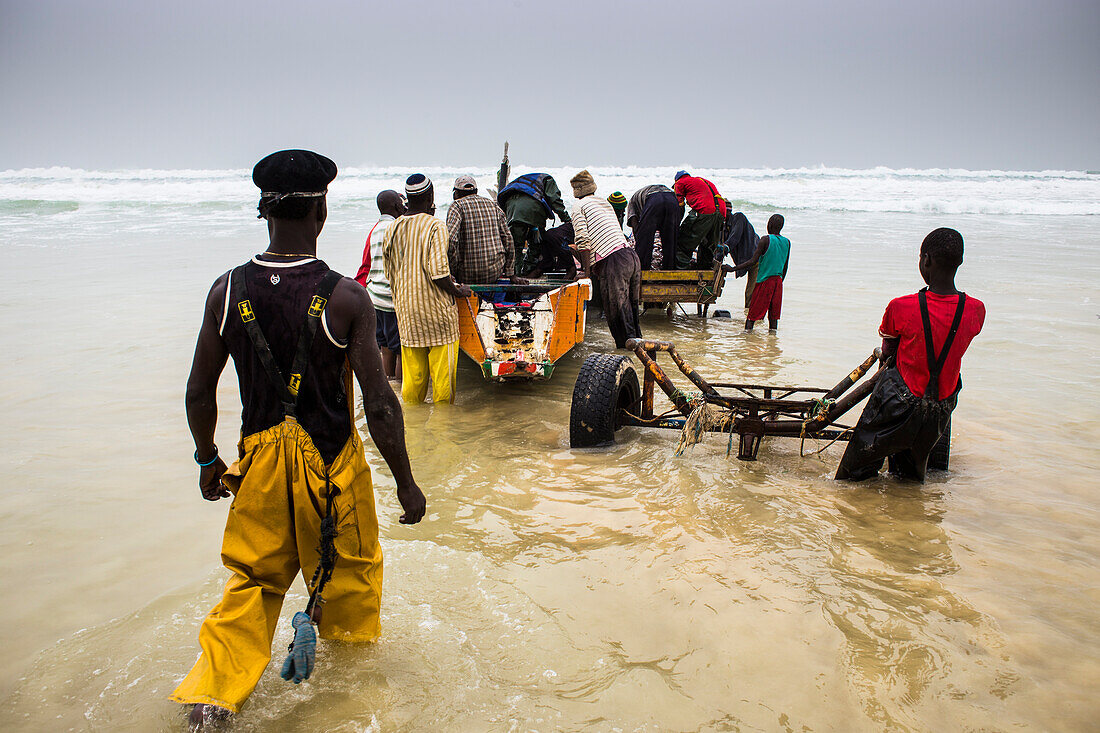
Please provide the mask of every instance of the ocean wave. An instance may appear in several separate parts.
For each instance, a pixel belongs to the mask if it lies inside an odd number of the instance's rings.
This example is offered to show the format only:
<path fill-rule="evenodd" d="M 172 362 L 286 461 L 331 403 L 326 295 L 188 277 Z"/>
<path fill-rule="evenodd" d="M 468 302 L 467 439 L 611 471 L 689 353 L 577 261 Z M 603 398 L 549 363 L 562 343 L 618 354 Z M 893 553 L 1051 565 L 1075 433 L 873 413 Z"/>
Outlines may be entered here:
<path fill-rule="evenodd" d="M 620 190 L 628 194 L 645 184 L 657 182 L 671 183 L 674 172 L 682 167 L 711 179 L 724 194 L 740 206 L 796 210 L 1013 215 L 1100 215 L 1100 176 L 1083 171 L 1028 171 L 886 168 L 854 169 L 830 167 L 776 168 L 695 168 L 684 166 L 589 167 L 602 191 Z M 247 169 L 204 170 L 190 169 L 91 170 L 61 167 L 0 171 L 0 216 L 50 215 L 138 206 L 177 207 L 182 211 L 251 208 L 258 197 Z M 496 167 L 486 165 L 465 167 L 425 166 L 346 167 L 330 187 L 330 206 L 373 207 L 373 199 L 382 188 L 400 188 L 407 174 L 420 170 L 436 180 L 441 198 L 446 198 L 451 178 L 463 174 L 474 174 L 484 190 L 495 185 Z M 577 167 L 542 168 L 556 177 L 570 203 L 568 180 Z M 516 166 L 512 175 L 520 175 L 533 169 Z"/>

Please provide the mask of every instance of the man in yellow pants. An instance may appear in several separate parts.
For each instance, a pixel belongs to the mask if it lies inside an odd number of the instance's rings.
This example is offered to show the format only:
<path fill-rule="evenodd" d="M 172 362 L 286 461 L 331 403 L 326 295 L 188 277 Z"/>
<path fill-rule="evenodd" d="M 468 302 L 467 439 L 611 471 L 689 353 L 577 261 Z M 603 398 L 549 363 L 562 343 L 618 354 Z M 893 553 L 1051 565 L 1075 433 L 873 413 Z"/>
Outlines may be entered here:
<path fill-rule="evenodd" d="M 457 285 L 451 275 L 447 254 L 448 238 L 445 224 L 435 217 L 434 190 L 431 180 L 422 174 L 414 174 L 407 179 L 405 189 L 408 202 L 407 213 L 387 229 L 382 248 L 384 271 L 391 284 L 401 338 L 402 378 L 402 397 L 405 402 L 420 403 L 426 399 L 429 377 L 432 384 L 433 403 L 453 403 L 459 339 L 459 326 L 456 299 L 470 297 L 471 289 L 466 285 Z"/>
<path fill-rule="evenodd" d="M 271 154 L 255 166 L 252 179 L 261 188 L 260 216 L 267 220 L 270 244 L 267 250 L 216 280 L 209 294 L 187 388 L 187 417 L 195 441 L 201 494 L 210 501 L 233 495 L 223 541 L 222 560 L 232 574 L 223 596 L 199 629 L 201 656 L 170 698 L 192 706 L 192 730 L 237 712 L 255 687 L 271 658 L 271 646 L 285 593 L 301 570 L 311 594 L 307 612 L 294 615 L 295 651 L 283 668 L 283 677 L 298 683 L 310 675 L 316 638 L 314 622 L 323 638 L 360 642 L 378 638 L 382 566 L 371 478 L 354 420 L 352 373 L 360 384 L 369 432 L 396 479 L 403 523 L 419 523 L 425 512 L 425 498 L 412 476 L 405 446 L 401 408 L 387 381 L 375 337 L 375 314 L 368 294 L 353 280 L 340 276 L 316 258 L 316 242 L 327 215 L 325 193 L 337 170 L 332 160 L 308 151 L 292 150 Z M 242 434 L 237 461 L 228 470 L 213 441 L 217 416 L 216 387 L 229 356 L 233 356 L 242 398 Z"/>

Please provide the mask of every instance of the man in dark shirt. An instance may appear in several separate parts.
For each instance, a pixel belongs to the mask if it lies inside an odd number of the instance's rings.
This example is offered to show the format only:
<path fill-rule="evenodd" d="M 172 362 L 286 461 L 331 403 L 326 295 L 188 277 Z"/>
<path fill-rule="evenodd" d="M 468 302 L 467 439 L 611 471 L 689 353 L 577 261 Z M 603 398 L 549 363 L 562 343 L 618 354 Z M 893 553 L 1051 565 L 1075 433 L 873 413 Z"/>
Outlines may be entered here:
<path fill-rule="evenodd" d="M 626 223 L 633 230 L 635 247 L 643 270 L 652 270 L 653 252 L 655 235 L 659 233 L 661 245 L 661 266 L 665 269 L 675 269 L 675 256 L 677 245 L 677 234 L 683 214 L 683 208 L 673 190 L 662 184 L 652 184 L 644 187 L 635 192 L 629 200 L 626 213 Z"/>
<path fill-rule="evenodd" d="M 270 243 L 266 251 L 217 279 L 209 292 L 186 392 L 187 419 L 195 442 L 201 495 L 210 502 L 234 495 L 224 535 L 221 558 L 232 574 L 221 599 L 198 632 L 202 654 L 170 699 L 193 706 L 190 723 L 194 731 L 236 712 L 255 687 L 270 660 L 272 642 L 284 596 L 300 571 L 311 595 L 306 610 L 293 616 L 296 650 L 283 666 L 282 676 L 297 683 L 311 675 L 316 623 L 323 638 L 365 642 L 378 638 L 382 564 L 370 471 L 354 421 L 351 384 L 353 373 L 360 386 L 369 432 L 396 481 L 402 524 L 420 522 L 426 502 L 412 475 L 405 446 L 401 409 L 385 375 L 375 337 L 375 313 L 368 293 L 358 283 L 335 273 L 316 257 L 317 238 L 327 217 L 325 193 L 337 170 L 332 160 L 308 151 L 292 150 L 271 154 L 256 165 L 252 177 L 261 190 L 260 215 L 267 220 Z M 214 443 L 217 384 L 229 356 L 233 356 L 244 407 L 239 459 L 228 469 Z M 339 526 L 322 523 L 325 517 L 340 517 Z"/>
<path fill-rule="evenodd" d="M 511 232 L 515 249 L 516 275 L 527 275 L 540 259 L 541 234 L 545 231 L 548 221 L 552 221 L 555 215 L 564 223 L 569 223 L 570 217 L 563 202 L 560 189 L 553 177 L 545 173 L 531 173 L 515 178 L 498 193 L 498 203 L 505 212 Z"/>

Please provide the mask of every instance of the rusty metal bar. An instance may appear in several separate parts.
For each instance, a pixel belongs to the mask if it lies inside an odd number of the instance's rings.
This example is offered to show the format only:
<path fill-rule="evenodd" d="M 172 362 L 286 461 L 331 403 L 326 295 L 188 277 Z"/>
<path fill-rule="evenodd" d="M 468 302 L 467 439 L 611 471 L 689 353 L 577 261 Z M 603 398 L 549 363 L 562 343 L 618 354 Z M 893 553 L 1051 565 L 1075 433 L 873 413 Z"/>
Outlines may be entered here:
<path fill-rule="evenodd" d="M 806 423 L 806 433 L 814 432 L 840 418 L 871 393 L 875 385 L 883 372 L 881 367 L 876 373 L 845 394 L 835 402 L 829 405 L 823 411 Z"/>
<path fill-rule="evenodd" d="M 643 383 L 642 417 L 649 419 L 653 418 L 654 400 L 654 385 L 655 381 L 652 373 L 648 368 L 644 370 Z M 650 354 L 651 360 L 656 354 Z"/>
<path fill-rule="evenodd" d="M 802 421 L 781 421 L 763 420 L 763 433 L 759 432 L 755 425 L 742 424 L 742 418 L 736 418 L 732 431 L 735 435 L 746 434 L 779 437 L 800 437 Z M 621 425 L 626 426 L 681 430 L 687 418 L 658 416 L 651 419 L 643 419 L 624 411 L 620 417 Z M 806 438 L 822 439 L 837 438 L 847 440 L 849 428 L 825 427 L 806 434 Z M 707 432 L 729 435 L 731 431 L 729 427 L 715 427 L 710 428 Z"/>
<path fill-rule="evenodd" d="M 872 354 L 835 386 L 825 394 L 823 399 L 837 399 L 852 386 L 862 378 L 867 372 L 881 357 L 881 348 L 876 347 Z"/>
<path fill-rule="evenodd" d="M 883 372 L 882 367 L 877 372 L 832 404 L 827 412 L 827 423 L 831 423 L 840 418 L 871 393 Z"/>
<path fill-rule="evenodd" d="M 628 339 L 627 344 L 628 348 L 632 348 L 649 375 L 669 398 L 681 413 L 688 417 L 691 410 L 690 403 L 685 395 L 676 388 L 654 359 L 650 356 L 651 352 L 655 353 L 659 349 L 655 342 L 641 341 L 634 339 Z"/>
<path fill-rule="evenodd" d="M 702 391 L 705 397 L 713 399 L 720 399 L 721 397 L 715 389 L 704 379 L 685 361 L 680 356 L 672 343 L 667 342 L 633 339 L 628 339 L 626 346 L 634 350 L 641 360 L 642 351 L 653 353 L 660 351 L 668 353 L 676 365 L 685 376 Z"/>
<path fill-rule="evenodd" d="M 781 399 L 768 399 L 753 397 L 726 397 L 719 395 L 712 398 L 707 398 L 708 402 L 732 409 L 748 410 L 754 408 L 761 411 L 781 411 L 807 413 L 811 406 L 811 401 L 807 400 L 794 401 Z"/>
<path fill-rule="evenodd" d="M 786 391 L 789 393 L 801 392 L 816 393 L 825 393 L 829 391 L 823 388 L 794 386 L 768 385 L 762 385 L 722 382 L 710 382 L 711 386 L 715 387 L 740 389 L 742 391 L 751 389 L 760 390 L 768 389 Z"/>

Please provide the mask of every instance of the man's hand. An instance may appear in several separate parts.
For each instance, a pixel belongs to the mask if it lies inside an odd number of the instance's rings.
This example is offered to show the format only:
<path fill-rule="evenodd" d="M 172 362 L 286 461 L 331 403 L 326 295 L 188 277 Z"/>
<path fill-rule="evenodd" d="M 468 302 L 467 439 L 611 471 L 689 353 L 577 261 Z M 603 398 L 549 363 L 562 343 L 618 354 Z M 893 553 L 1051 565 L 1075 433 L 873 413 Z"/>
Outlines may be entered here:
<path fill-rule="evenodd" d="M 456 290 L 458 295 L 463 298 L 467 298 L 471 296 L 473 292 L 469 285 L 463 284 L 456 284 Z"/>
<path fill-rule="evenodd" d="M 219 456 L 210 466 L 200 467 L 199 486 L 203 498 L 209 501 L 216 501 L 230 496 L 231 492 L 222 484 L 221 478 L 228 468 Z"/>
<path fill-rule="evenodd" d="M 733 273 L 738 272 L 738 267 L 732 266 L 727 263 L 722 263 L 722 271 L 725 273 Z"/>
<path fill-rule="evenodd" d="M 402 506 L 404 512 L 399 519 L 400 524 L 416 524 L 423 518 L 426 508 L 426 500 L 420 488 L 413 482 L 405 486 L 399 486 L 397 490 L 398 499 Z"/>
<path fill-rule="evenodd" d="M 511 276 L 507 279 L 513 284 L 518 285 L 524 285 L 529 284 L 529 280 L 525 278 L 517 276 Z"/>

